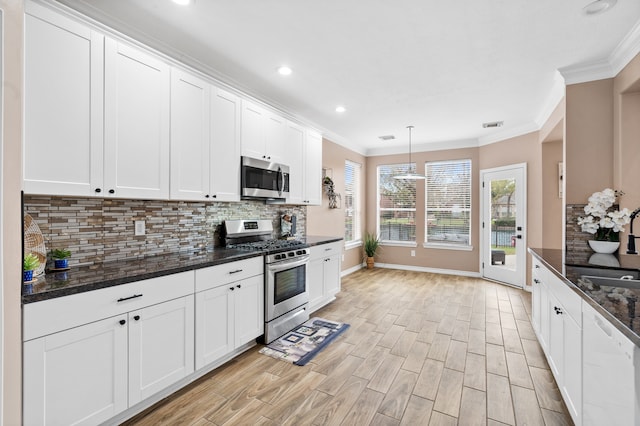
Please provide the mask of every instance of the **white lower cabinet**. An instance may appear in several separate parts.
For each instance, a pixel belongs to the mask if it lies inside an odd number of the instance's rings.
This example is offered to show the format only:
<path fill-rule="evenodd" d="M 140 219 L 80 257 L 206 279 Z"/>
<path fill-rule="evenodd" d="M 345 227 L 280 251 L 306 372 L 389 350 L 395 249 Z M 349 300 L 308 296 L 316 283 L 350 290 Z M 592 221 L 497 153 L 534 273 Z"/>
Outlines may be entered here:
<path fill-rule="evenodd" d="M 98 424 L 114 416 L 128 407 L 127 394 L 127 370 L 128 360 L 127 341 L 128 337 L 127 324 L 119 324 L 123 317 L 114 317 L 28 341 L 24 343 L 24 351 L 23 424 L 28 425 L 59 425 Z"/>
<path fill-rule="evenodd" d="M 342 241 L 310 247 L 310 258 L 307 270 L 307 280 L 309 296 L 309 311 L 313 312 L 334 300 L 336 294 L 340 291 L 341 283 L 340 271 L 342 248 Z"/>
<path fill-rule="evenodd" d="M 145 308 L 128 314 L 129 334 L 129 405 L 132 406 L 194 372 L 194 296 L 190 295 L 185 297 Z"/>
<path fill-rule="evenodd" d="M 90 425 L 102 423 L 193 373 L 194 367 L 194 272 L 190 271 L 23 305 L 23 417 L 25 425 Z"/>
<path fill-rule="evenodd" d="M 196 369 L 200 369 L 222 358 L 241 346 L 264 334 L 264 290 L 263 257 L 257 257 L 247 260 L 206 268 L 196 271 L 196 289 L 201 291 L 196 292 L 196 314 L 195 361 Z"/>

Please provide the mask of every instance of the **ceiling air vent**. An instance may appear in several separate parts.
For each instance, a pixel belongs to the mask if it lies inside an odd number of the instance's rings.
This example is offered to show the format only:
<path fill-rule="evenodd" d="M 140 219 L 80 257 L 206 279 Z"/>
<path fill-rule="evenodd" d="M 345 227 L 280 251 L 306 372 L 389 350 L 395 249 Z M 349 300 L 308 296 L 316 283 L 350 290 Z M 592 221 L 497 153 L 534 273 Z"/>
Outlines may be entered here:
<path fill-rule="evenodd" d="M 395 138 L 395 136 L 393 135 L 382 135 L 384 136 L 379 136 L 379 140 L 380 139 L 384 141 L 394 140 Z"/>
<path fill-rule="evenodd" d="M 482 126 L 484 128 L 493 128 L 502 127 L 504 122 L 502 121 L 497 121 L 495 122 L 491 122 L 483 123 Z"/>

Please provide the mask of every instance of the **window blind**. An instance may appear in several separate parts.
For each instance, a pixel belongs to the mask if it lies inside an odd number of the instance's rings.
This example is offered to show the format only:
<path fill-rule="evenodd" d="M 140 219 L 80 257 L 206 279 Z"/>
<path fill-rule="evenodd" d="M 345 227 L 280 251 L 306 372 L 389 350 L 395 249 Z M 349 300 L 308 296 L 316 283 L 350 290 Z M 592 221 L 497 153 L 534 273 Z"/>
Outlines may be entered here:
<path fill-rule="evenodd" d="M 457 160 L 455 161 L 429 162 L 425 163 L 426 177 L 425 192 L 426 207 L 425 224 L 425 242 L 434 243 L 461 246 L 470 246 L 471 186 L 471 160 Z"/>
<path fill-rule="evenodd" d="M 382 165 L 378 166 L 377 172 L 378 192 L 378 227 L 377 232 L 380 240 L 385 241 L 416 242 L 415 224 L 416 204 L 416 180 L 395 179 L 394 176 L 416 171 L 415 163 L 406 164 Z"/>
<path fill-rule="evenodd" d="M 345 207 L 345 242 L 360 241 L 362 237 L 360 218 L 361 208 L 361 196 L 360 192 L 361 172 L 361 165 L 346 159 L 345 164 L 345 199 L 344 203 Z"/>

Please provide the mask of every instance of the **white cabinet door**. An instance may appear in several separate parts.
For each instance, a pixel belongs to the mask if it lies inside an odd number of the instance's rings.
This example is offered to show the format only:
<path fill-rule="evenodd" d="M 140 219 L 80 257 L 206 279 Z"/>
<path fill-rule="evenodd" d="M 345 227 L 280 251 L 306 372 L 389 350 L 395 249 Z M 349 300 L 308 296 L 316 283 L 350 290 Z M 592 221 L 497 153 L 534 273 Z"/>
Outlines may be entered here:
<path fill-rule="evenodd" d="M 210 196 L 217 201 L 240 201 L 240 123 L 241 105 L 240 98 L 219 88 L 211 87 L 211 112 L 210 127 L 211 139 L 209 160 L 210 164 Z"/>
<path fill-rule="evenodd" d="M 290 166 L 290 192 L 286 203 L 295 204 L 305 204 L 305 143 L 306 135 L 303 127 L 291 122 L 287 122 L 286 133 L 286 141 L 288 148 L 287 156 L 284 163 Z"/>
<path fill-rule="evenodd" d="M 314 132 L 307 132 L 307 137 L 305 143 L 305 178 L 304 182 L 305 204 L 310 205 L 320 205 L 322 201 L 322 136 Z"/>
<path fill-rule="evenodd" d="M 231 285 L 225 285 L 220 287 L 213 288 L 196 294 L 196 333 L 195 348 L 196 368 L 200 369 L 220 358 L 234 349 L 234 333 L 232 320 L 233 316 L 233 294 L 230 290 Z"/>
<path fill-rule="evenodd" d="M 563 324 L 562 309 L 555 296 L 549 292 L 548 299 L 549 311 L 548 309 L 549 323 L 548 359 L 550 367 L 556 378 L 562 378 L 564 354 L 564 328 Z"/>
<path fill-rule="evenodd" d="M 129 313 L 129 406 L 133 405 L 174 383 L 190 374 L 194 371 L 194 297 L 190 295 Z"/>
<path fill-rule="evenodd" d="M 273 113 L 267 112 L 265 116 L 266 118 L 265 128 L 266 132 L 266 138 L 265 140 L 267 160 L 273 162 L 290 166 L 291 164 L 286 161 L 288 148 L 286 138 L 286 120 L 282 117 Z"/>
<path fill-rule="evenodd" d="M 264 279 L 263 275 L 258 275 L 244 280 L 235 284 L 234 297 L 234 322 L 235 348 L 247 343 L 264 334 Z"/>
<path fill-rule="evenodd" d="M 562 386 L 565 397 L 565 402 L 570 413 L 576 424 L 582 424 L 582 330 L 574 320 L 569 315 L 563 314 L 563 329 L 564 333 L 563 346 L 564 344 L 563 353 L 564 357 Z"/>
<path fill-rule="evenodd" d="M 309 309 L 311 313 L 321 306 L 324 299 L 324 270 L 325 258 L 311 259 L 307 266 L 307 282 L 309 297 Z"/>
<path fill-rule="evenodd" d="M 341 287 L 340 266 L 340 255 L 334 255 L 324 260 L 324 288 L 325 296 L 333 296 L 339 292 Z"/>
<path fill-rule="evenodd" d="M 127 330 L 126 315 L 110 318 L 25 342 L 24 347 L 24 375 L 23 424 L 28 425 L 56 425 L 99 424 L 127 408 Z"/>
<path fill-rule="evenodd" d="M 266 159 L 266 141 L 265 137 L 266 127 L 266 111 L 260 107 L 250 102 L 243 100 L 242 103 L 241 136 L 241 151 L 243 156 L 247 156 L 259 159 Z"/>
<path fill-rule="evenodd" d="M 103 176 L 103 35 L 35 4 L 28 3 L 25 18 L 25 76 L 23 166 L 24 187 L 25 193 L 82 196 L 96 195 L 95 189 L 102 190 Z"/>
<path fill-rule="evenodd" d="M 203 201 L 209 194 L 209 147 L 210 93 L 209 84 L 203 80 L 185 72 L 175 69 L 171 69 L 171 157 L 171 164 L 170 195 L 172 199 Z"/>
<path fill-rule="evenodd" d="M 150 199 L 167 199 L 169 195 L 170 81 L 170 68 L 157 58 L 115 40 L 107 38 L 105 44 L 105 188 L 108 195 L 127 198 Z"/>

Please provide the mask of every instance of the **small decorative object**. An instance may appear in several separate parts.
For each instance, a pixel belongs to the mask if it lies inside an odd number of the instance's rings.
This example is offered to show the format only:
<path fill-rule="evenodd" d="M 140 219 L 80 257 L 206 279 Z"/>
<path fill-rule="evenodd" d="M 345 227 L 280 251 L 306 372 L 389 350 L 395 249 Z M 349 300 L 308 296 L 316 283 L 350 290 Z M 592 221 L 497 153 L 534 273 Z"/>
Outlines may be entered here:
<path fill-rule="evenodd" d="M 24 256 L 23 267 L 23 282 L 29 282 L 33 280 L 34 271 L 40 266 L 40 262 L 37 256 L 33 253 L 29 253 Z"/>
<path fill-rule="evenodd" d="M 31 253 L 37 257 L 41 265 L 34 271 L 34 275 L 38 276 L 44 273 L 47 257 L 47 253 L 44 241 L 44 237 L 39 227 L 34 219 L 29 214 L 25 213 L 23 221 L 24 231 L 24 255 Z"/>
<path fill-rule="evenodd" d="M 335 186 L 333 180 L 329 176 L 325 176 L 323 180 L 323 186 L 324 190 L 328 197 L 329 201 L 329 208 L 332 209 L 339 208 L 338 200 L 341 198 L 340 194 L 335 192 Z"/>
<path fill-rule="evenodd" d="M 581 230 L 594 235 L 594 240 L 589 240 L 590 247 L 597 253 L 614 253 L 620 245 L 619 232 L 624 230 L 624 226 L 630 222 L 630 213 L 628 209 L 616 210 L 611 209 L 615 202 L 617 197 L 624 193 L 608 188 L 600 192 L 593 193 L 589 198 L 589 202 L 584 208 L 586 216 L 577 218 L 577 223 L 581 226 Z"/>
<path fill-rule="evenodd" d="M 52 250 L 51 254 L 54 264 L 55 269 L 59 270 L 68 268 L 68 258 L 71 256 L 71 252 L 65 248 L 60 249 L 56 249 Z"/>
<path fill-rule="evenodd" d="M 374 266 L 374 258 L 375 254 L 380 245 L 380 241 L 378 237 L 374 234 L 370 233 L 365 233 L 364 240 L 364 250 L 366 257 L 367 269 L 372 269 Z"/>

